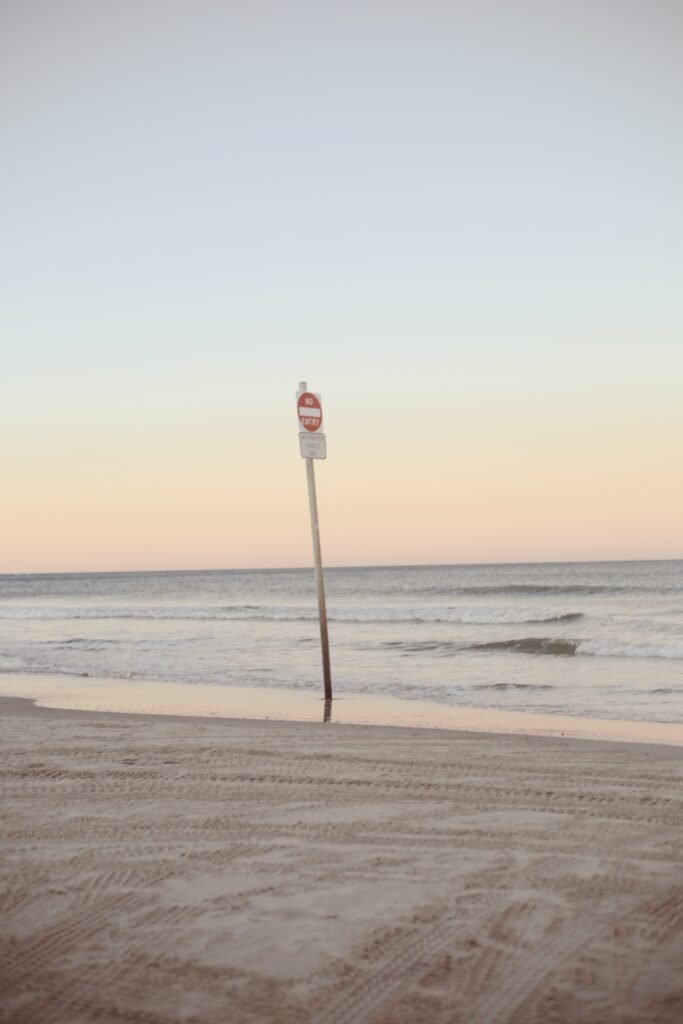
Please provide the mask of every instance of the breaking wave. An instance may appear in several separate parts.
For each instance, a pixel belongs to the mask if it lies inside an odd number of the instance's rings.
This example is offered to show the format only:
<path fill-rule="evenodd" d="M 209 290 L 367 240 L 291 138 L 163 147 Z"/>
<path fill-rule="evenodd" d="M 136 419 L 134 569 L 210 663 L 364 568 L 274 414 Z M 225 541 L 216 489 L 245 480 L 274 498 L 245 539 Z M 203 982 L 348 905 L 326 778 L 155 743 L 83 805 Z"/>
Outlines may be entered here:
<path fill-rule="evenodd" d="M 672 660 L 683 660 L 683 642 L 634 643 L 630 642 L 608 641 L 581 641 L 577 654 L 605 657 L 662 658 Z"/>
<path fill-rule="evenodd" d="M 469 650 L 485 653 L 505 652 L 565 657 L 582 656 L 625 658 L 660 658 L 674 660 L 683 659 L 683 643 L 633 643 L 614 641 L 589 641 L 554 638 L 525 637 L 467 645 Z"/>
<path fill-rule="evenodd" d="M 502 640 L 479 642 L 434 639 L 424 640 L 385 640 L 368 646 L 395 652 L 402 656 L 419 655 L 423 654 L 448 657 L 472 652 L 485 654 L 506 653 L 562 657 L 587 656 L 609 658 L 660 658 L 672 660 L 683 659 L 683 643 L 652 643 L 644 644 L 610 641 L 594 641 L 549 637 L 517 637 Z"/>
<path fill-rule="evenodd" d="M 473 644 L 468 646 L 468 650 L 484 652 L 514 652 L 535 655 L 573 656 L 577 654 L 579 642 L 570 640 L 547 638 L 519 638 Z"/>

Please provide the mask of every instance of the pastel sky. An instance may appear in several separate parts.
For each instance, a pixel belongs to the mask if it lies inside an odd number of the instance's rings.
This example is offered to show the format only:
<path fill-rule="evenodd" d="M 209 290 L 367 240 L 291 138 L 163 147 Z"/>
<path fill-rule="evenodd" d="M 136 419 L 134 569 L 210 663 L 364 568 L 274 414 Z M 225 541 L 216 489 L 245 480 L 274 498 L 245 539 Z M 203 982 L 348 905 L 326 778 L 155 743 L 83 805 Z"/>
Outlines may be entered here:
<path fill-rule="evenodd" d="M 2 353 L 0 408 L 0 572 L 309 565 L 311 553 L 304 461 L 299 456 L 294 394 L 300 379 L 322 394 L 329 459 L 316 463 L 324 559 L 329 565 L 683 557 L 683 5 L 676 0 L 497 0 L 332 0 L 307 3 L 215 0 L 4 0 L 0 7 L 0 342 Z"/>

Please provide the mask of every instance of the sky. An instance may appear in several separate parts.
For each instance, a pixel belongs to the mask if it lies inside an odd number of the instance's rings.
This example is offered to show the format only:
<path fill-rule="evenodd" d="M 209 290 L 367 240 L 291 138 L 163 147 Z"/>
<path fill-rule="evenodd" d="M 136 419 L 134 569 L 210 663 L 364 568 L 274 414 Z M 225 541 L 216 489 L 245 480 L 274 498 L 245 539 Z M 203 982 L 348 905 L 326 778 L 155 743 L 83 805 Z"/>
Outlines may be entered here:
<path fill-rule="evenodd" d="M 553 561 L 683 557 L 683 6 L 675 0 L 497 0 L 331 0 L 234 3 L 227 0 L 2 0 L 0 7 L 0 475 L 0 573 L 304 566 L 312 559 L 304 459 L 299 455 L 295 395 L 300 380 L 321 395 L 328 457 L 315 463 L 324 562 L 331 565 Z"/>

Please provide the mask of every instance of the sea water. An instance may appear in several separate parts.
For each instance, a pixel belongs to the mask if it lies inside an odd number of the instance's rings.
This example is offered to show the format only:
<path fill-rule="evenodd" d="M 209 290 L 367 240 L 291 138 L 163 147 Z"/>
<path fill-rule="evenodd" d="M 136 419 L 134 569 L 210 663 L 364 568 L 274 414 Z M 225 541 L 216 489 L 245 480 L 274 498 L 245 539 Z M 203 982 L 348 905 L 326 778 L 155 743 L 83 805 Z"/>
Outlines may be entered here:
<path fill-rule="evenodd" d="M 449 706 L 496 709 L 651 722 L 683 723 L 683 561 L 330 568 L 325 572 L 334 692 L 382 695 Z M 315 586 L 311 569 L 254 570 L 0 576 L 0 684 L 18 674 L 90 677 L 132 681 L 298 689 L 320 693 L 322 672 Z"/>

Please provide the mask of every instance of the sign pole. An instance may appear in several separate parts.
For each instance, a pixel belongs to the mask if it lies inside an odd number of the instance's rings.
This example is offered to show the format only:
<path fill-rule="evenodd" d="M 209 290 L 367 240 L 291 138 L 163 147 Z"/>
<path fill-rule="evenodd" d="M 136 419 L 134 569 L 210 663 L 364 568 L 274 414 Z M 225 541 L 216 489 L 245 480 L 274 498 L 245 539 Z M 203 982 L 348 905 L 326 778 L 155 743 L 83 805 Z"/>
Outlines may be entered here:
<path fill-rule="evenodd" d="M 320 623 L 324 686 L 324 697 L 326 702 L 330 702 L 332 698 L 332 692 L 327 619 L 322 562 L 319 524 L 313 458 L 305 458 L 306 466 L 309 504 L 311 524 L 316 584 Z M 305 380 L 298 385 L 301 392 L 307 392 L 307 384 Z"/>

